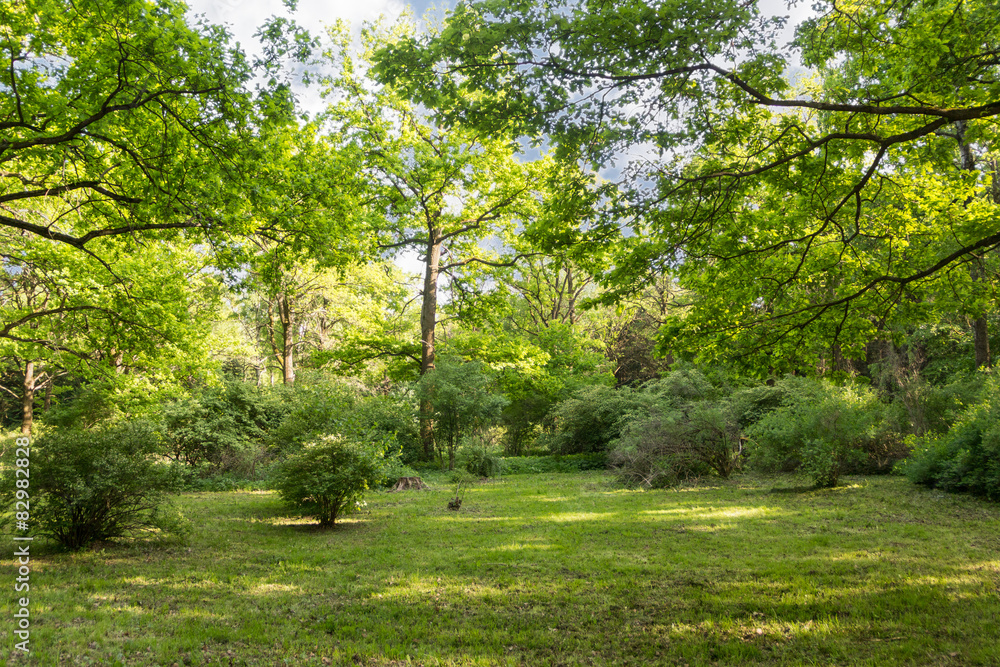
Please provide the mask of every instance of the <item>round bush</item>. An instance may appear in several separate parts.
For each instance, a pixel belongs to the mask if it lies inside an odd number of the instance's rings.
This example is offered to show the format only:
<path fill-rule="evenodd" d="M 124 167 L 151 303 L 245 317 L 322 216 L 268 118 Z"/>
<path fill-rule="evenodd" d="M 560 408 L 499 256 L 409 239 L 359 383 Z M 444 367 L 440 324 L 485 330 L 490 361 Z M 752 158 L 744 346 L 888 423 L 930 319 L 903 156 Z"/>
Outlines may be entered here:
<path fill-rule="evenodd" d="M 303 515 L 316 517 L 322 526 L 333 526 L 337 518 L 356 508 L 365 491 L 380 484 L 385 478 L 391 460 L 385 457 L 387 446 L 385 442 L 367 442 L 338 435 L 328 435 L 308 444 L 298 453 L 291 456 L 278 468 L 275 478 L 275 486 L 283 500 L 299 510 Z"/>

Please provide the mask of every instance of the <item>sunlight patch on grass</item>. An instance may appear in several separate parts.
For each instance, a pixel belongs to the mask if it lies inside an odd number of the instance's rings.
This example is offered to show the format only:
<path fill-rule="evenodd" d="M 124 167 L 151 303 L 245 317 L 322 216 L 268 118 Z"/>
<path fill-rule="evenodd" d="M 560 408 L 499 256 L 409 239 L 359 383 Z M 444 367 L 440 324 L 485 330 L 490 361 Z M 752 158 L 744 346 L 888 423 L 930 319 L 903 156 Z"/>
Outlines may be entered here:
<path fill-rule="evenodd" d="M 515 543 L 513 544 L 503 545 L 491 548 L 490 551 L 495 552 L 515 552 L 529 550 L 549 550 L 553 548 L 551 544 L 525 543 Z"/>
<path fill-rule="evenodd" d="M 992 571 L 1000 574 L 1000 560 L 995 560 L 991 561 L 982 561 L 964 566 L 963 569 L 971 571 Z M 997 581 L 998 593 L 1000 593 L 1000 579 Z"/>
<path fill-rule="evenodd" d="M 285 516 L 260 518 L 258 522 L 278 526 L 299 526 L 318 525 L 318 522 L 312 517 Z M 340 523 L 345 523 L 342 519 Z"/>
<path fill-rule="evenodd" d="M 513 522 L 517 520 L 514 517 L 504 516 L 475 516 L 464 520 L 471 523 L 500 522 Z M 454 513 L 449 511 L 449 514 L 445 515 L 425 517 L 432 521 L 438 521 L 442 522 L 453 523 L 457 520 L 462 520 L 463 512 Z"/>
<path fill-rule="evenodd" d="M 276 593 L 294 593 L 299 594 L 303 593 L 303 589 L 297 585 L 281 584 L 273 583 L 262 583 L 249 587 L 245 590 L 246 594 L 258 596 L 270 596 Z"/>
<path fill-rule="evenodd" d="M 614 517 L 618 516 L 618 513 L 606 512 L 567 512 L 549 515 L 545 517 L 547 520 L 562 523 L 588 521 L 607 521 Z"/>
<path fill-rule="evenodd" d="M 135 586 L 146 587 L 168 585 L 173 582 L 169 579 L 153 579 L 146 576 L 138 575 L 140 576 L 130 577 L 122 580 L 122 583 L 129 586 Z"/>
<path fill-rule="evenodd" d="M 705 509 L 697 508 L 681 508 L 654 510 L 647 510 L 639 513 L 645 515 L 656 515 L 679 516 L 692 519 L 722 519 L 745 518 L 766 518 L 786 516 L 790 513 L 775 508 L 765 507 L 747 508 Z"/>

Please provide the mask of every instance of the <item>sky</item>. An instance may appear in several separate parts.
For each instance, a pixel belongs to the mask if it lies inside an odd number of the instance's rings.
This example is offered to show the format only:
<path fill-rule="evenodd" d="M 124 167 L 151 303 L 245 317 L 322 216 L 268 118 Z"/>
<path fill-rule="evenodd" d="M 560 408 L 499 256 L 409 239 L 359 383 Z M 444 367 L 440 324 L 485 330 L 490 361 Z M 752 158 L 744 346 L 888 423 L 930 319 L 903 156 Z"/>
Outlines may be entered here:
<path fill-rule="evenodd" d="M 339 18 L 348 21 L 356 29 L 364 20 L 372 20 L 383 14 L 390 18 L 398 17 L 408 5 L 417 18 L 421 18 L 432 3 L 428 0 L 418 0 L 414 2 L 402 2 L 398 0 L 298 0 L 295 18 L 300 24 L 312 31 L 317 31 L 325 24 L 331 24 Z M 228 25 L 235 38 L 243 45 L 245 50 L 252 51 L 253 35 L 259 25 L 271 16 L 291 16 L 280 0 L 186 0 L 192 14 L 203 14 L 212 23 Z M 437 7 L 451 6 L 448 2 L 438 2 Z"/>

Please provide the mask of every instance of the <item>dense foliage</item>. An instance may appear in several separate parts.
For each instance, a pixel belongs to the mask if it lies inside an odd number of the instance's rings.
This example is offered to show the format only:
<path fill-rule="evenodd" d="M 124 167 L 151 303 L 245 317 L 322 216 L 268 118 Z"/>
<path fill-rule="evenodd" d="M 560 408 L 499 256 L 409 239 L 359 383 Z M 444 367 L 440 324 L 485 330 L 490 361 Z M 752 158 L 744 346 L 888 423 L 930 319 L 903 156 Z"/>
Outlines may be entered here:
<path fill-rule="evenodd" d="M 916 483 L 951 491 L 968 492 L 1000 501 L 1000 384 L 995 376 L 987 381 L 980 398 L 965 409 L 950 430 L 943 434 L 931 434 L 914 440 L 916 448 L 912 457 L 903 466 L 907 476 Z"/>
<path fill-rule="evenodd" d="M 480 362 L 466 362 L 453 358 L 442 358 L 432 370 L 423 376 L 415 386 L 415 391 L 425 405 L 432 406 L 432 412 L 429 416 L 434 422 L 437 436 L 440 440 L 439 454 L 448 453 L 448 470 L 453 470 L 459 445 L 464 436 L 471 436 L 491 426 L 497 422 L 507 401 L 504 397 L 493 390 L 493 378 L 486 367 Z"/>
<path fill-rule="evenodd" d="M 255 468 L 266 456 L 264 443 L 269 433 L 282 422 L 286 408 L 278 396 L 264 392 L 257 386 L 242 382 L 229 381 L 217 387 L 204 388 L 165 405 L 163 409 L 163 436 L 167 454 L 177 461 L 196 468 L 207 466 L 211 469 L 224 472 L 236 469 L 252 477 Z"/>
<path fill-rule="evenodd" d="M 796 378 L 787 378 L 772 388 L 779 397 L 780 404 L 756 420 L 746 431 L 750 439 L 749 456 L 754 466 L 762 470 L 790 470 L 798 468 L 809 474 L 817 486 L 835 486 L 843 473 L 864 471 L 887 472 L 904 451 L 899 444 L 900 434 L 888 420 L 887 409 L 876 393 L 861 386 L 838 387 L 827 382 L 806 381 Z"/>
<path fill-rule="evenodd" d="M 387 472 L 387 444 L 335 435 L 328 435 L 308 444 L 299 452 L 288 457 L 276 472 L 274 484 L 282 499 L 305 515 L 315 517 L 321 526 L 333 526 L 338 518 L 359 507 L 363 493 L 381 483 Z"/>
<path fill-rule="evenodd" d="M 148 423 L 134 422 L 90 430 L 76 429 L 55 430 L 37 439 L 31 446 L 30 467 L 30 494 L 31 516 L 42 534 L 49 536 L 67 549 L 80 549 L 98 541 L 159 531 L 184 533 L 185 521 L 167 501 L 168 494 L 176 489 L 178 480 L 169 467 L 155 460 L 162 450 L 157 433 Z M 8 472 L 3 479 L 3 495 L 7 504 L 13 506 L 16 478 Z"/>

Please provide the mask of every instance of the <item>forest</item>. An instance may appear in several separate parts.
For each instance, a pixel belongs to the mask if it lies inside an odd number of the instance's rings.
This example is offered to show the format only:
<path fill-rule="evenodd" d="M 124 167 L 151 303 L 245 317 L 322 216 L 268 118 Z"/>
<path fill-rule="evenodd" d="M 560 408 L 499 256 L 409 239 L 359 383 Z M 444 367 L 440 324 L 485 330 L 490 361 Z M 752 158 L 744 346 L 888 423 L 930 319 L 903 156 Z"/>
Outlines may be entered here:
<path fill-rule="evenodd" d="M 31 540 L 31 595 L 6 606 L 15 637 L 0 653 L 9 664 L 244 665 L 996 664 L 1000 599 L 1000 379 L 994 369 L 1000 344 L 1000 8 L 994 0 L 820 0 L 797 22 L 755 0 L 737 4 L 690 0 L 460 0 L 437 22 L 412 18 L 314 26 L 295 20 L 295 0 L 259 26 L 253 51 L 176 0 L 12 0 L 0 5 L 0 527 L 17 548 Z"/>

